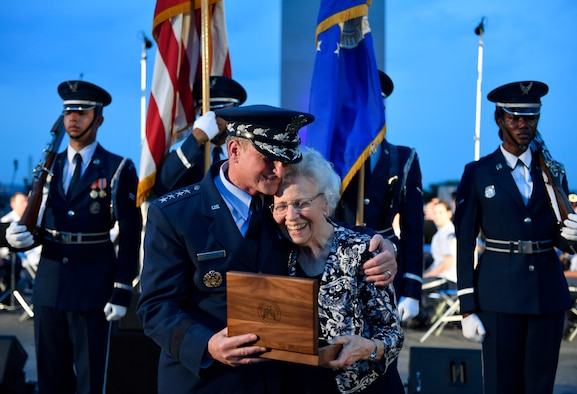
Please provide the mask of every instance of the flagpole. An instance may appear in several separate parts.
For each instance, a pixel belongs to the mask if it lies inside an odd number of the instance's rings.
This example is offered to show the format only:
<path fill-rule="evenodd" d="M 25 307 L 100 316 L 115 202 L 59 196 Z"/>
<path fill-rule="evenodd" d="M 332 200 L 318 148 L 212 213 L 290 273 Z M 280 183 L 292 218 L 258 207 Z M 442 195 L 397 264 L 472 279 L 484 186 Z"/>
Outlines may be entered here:
<path fill-rule="evenodd" d="M 145 142 L 146 136 L 146 80 L 147 50 L 152 47 L 152 43 L 146 36 L 144 32 L 141 32 L 142 37 L 143 41 L 142 45 L 141 64 L 141 122 L 141 143 Z"/>
<path fill-rule="evenodd" d="M 485 18 L 484 16 L 475 30 L 475 34 L 479 36 L 478 53 L 478 71 L 477 86 L 476 109 L 475 138 L 475 161 L 478 161 L 480 157 L 480 122 L 481 100 L 482 65 L 484 42 L 483 44 L 484 24 Z M 476 266 L 478 262 L 479 253 L 478 255 L 479 238 L 476 238 L 476 243 L 474 253 L 474 266 Z"/>
<path fill-rule="evenodd" d="M 202 94 L 202 113 L 204 114 L 210 111 L 210 88 L 209 84 L 210 74 L 210 49 L 209 45 L 210 41 L 210 13 L 208 0 L 201 0 L 201 48 Z M 205 144 L 205 148 L 204 163 L 205 173 L 209 171 L 210 165 L 210 144 L 208 140 Z"/>
<path fill-rule="evenodd" d="M 480 126 L 481 104 L 481 91 L 482 75 L 483 53 L 483 49 L 484 45 L 483 43 L 484 23 L 485 17 L 483 17 L 480 23 L 475 30 L 475 34 L 479 35 L 478 54 L 478 63 L 477 67 L 478 71 L 477 85 L 476 102 L 476 110 L 475 133 L 475 161 L 479 160 L 480 156 Z"/>
<path fill-rule="evenodd" d="M 361 165 L 358 174 L 358 180 L 357 199 L 356 226 L 364 226 L 364 194 L 365 172 L 365 168 L 366 162 Z"/>

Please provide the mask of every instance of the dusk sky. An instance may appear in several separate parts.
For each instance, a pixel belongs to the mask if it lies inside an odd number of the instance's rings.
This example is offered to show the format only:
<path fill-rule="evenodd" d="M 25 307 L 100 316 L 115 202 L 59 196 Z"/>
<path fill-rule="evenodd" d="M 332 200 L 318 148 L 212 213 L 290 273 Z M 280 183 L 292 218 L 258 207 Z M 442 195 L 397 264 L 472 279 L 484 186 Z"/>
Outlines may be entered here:
<path fill-rule="evenodd" d="M 424 2 L 388 0 L 385 7 L 385 70 L 394 80 L 395 90 L 387 102 L 387 138 L 393 143 L 415 147 L 420 157 L 424 188 L 447 181 L 458 181 L 467 162 L 474 160 L 474 143 L 478 48 L 479 38 L 473 30 L 485 16 L 481 120 L 481 156 L 491 153 L 500 144 L 493 118 L 494 105 L 486 100 L 487 93 L 495 87 L 510 82 L 533 79 L 548 83 L 550 91 L 544 98 L 539 130 L 554 157 L 566 165 L 570 188 L 577 191 L 577 155 L 574 141 L 575 127 L 570 121 L 577 90 L 577 2 L 568 0 L 546 2 L 534 0 L 485 1 L 439 0 Z M 104 110 L 105 121 L 98 133 L 98 140 L 108 150 L 133 159 L 139 169 L 140 155 L 140 66 L 143 32 L 150 39 L 155 1 L 122 2 L 106 0 L 80 3 L 67 0 L 52 2 L 33 0 L 26 2 L 4 2 L 0 16 L 0 49 L 4 54 L 0 63 L 0 132 L 3 152 L 0 158 L 0 185 L 21 184 L 41 157 L 42 150 L 48 141 L 50 128 L 61 112 L 61 100 L 56 91 L 59 82 L 80 77 L 103 87 L 111 93 L 114 101 Z M 281 1 L 224 0 L 233 76 L 248 92 L 247 104 L 280 105 L 280 85 Z M 147 52 L 147 87 L 150 88 L 156 46 Z"/>

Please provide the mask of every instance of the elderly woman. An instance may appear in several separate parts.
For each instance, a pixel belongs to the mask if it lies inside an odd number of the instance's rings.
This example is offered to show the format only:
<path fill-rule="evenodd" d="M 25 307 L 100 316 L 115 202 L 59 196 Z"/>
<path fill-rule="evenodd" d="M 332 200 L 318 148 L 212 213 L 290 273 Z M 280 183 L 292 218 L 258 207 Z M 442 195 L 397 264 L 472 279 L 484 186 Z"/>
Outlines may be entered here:
<path fill-rule="evenodd" d="M 318 297 L 320 330 L 319 341 L 344 345 L 336 360 L 329 362 L 329 369 L 291 363 L 288 382 L 290 392 L 312 393 L 365 392 L 391 392 L 382 378 L 387 368 L 398 356 L 403 344 L 403 336 L 397 311 L 393 285 L 379 288 L 363 280 L 362 264 L 372 256 L 368 251 L 370 237 L 339 226 L 329 218 L 340 197 L 340 180 L 329 162 L 314 150 L 306 150 L 302 162 L 289 167 L 270 208 L 281 230 L 297 247 L 288 259 L 289 275 L 319 279 Z"/>

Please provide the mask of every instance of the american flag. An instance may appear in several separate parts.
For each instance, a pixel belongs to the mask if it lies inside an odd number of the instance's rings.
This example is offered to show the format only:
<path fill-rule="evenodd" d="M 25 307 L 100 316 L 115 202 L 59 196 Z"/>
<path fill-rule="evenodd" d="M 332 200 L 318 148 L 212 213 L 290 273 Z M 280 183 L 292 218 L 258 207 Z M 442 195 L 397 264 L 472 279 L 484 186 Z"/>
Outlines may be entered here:
<path fill-rule="evenodd" d="M 184 130 L 193 124 L 195 118 L 194 103 L 192 92 L 194 81 L 201 78 L 201 0 L 158 0 L 155 9 L 152 32 L 157 45 L 151 91 L 146 120 L 146 138 L 142 141 L 139 184 L 137 200 L 139 205 L 147 199 L 154 185 L 157 168 L 167 154 L 179 131 Z M 210 75 L 219 75 L 231 77 L 231 70 L 223 0 L 209 0 L 211 28 L 210 55 Z"/>

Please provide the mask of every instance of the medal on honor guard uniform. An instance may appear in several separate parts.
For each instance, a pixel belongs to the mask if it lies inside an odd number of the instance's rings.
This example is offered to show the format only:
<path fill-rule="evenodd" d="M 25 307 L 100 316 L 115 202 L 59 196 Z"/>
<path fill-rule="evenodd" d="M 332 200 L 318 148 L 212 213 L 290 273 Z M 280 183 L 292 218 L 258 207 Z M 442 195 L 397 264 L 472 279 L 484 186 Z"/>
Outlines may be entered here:
<path fill-rule="evenodd" d="M 90 188 L 91 190 L 89 194 L 90 198 L 95 199 L 98 197 L 98 180 L 95 180 L 95 181 L 91 183 Z"/>
<path fill-rule="evenodd" d="M 203 277 L 203 283 L 204 283 L 206 287 L 212 288 L 217 287 L 221 285 L 223 281 L 223 277 L 222 274 L 216 271 L 212 270 L 208 271 Z"/>
<path fill-rule="evenodd" d="M 107 196 L 107 194 L 105 190 L 107 183 L 107 179 L 105 178 L 100 178 L 96 180 L 91 184 L 91 188 L 90 197 L 94 199 L 98 197 L 103 198 Z"/>
<path fill-rule="evenodd" d="M 101 178 L 97 180 L 99 188 L 99 197 L 102 198 L 106 197 L 107 193 L 106 194 L 105 190 L 107 183 L 107 179 L 105 178 Z"/>

